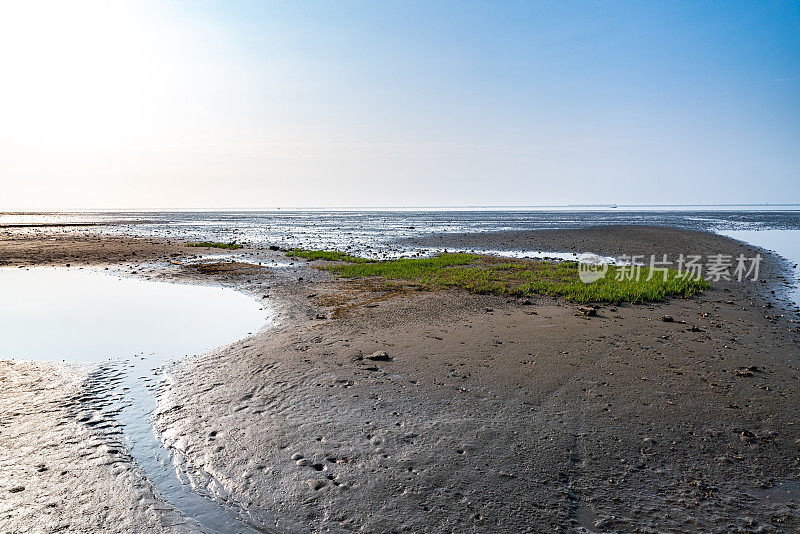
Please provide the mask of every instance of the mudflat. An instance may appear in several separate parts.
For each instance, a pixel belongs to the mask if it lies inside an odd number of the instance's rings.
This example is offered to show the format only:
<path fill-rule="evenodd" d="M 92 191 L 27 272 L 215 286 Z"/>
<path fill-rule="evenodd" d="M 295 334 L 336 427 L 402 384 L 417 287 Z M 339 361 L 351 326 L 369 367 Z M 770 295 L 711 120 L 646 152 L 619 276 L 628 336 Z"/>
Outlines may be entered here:
<path fill-rule="evenodd" d="M 781 294 L 790 282 L 784 263 L 774 255 L 717 235 L 654 227 L 605 227 L 582 230 L 430 236 L 418 244 L 456 249 L 485 248 L 593 252 L 604 254 L 763 254 L 762 275 L 766 282 L 717 282 L 699 297 L 646 305 L 602 305 L 589 317 L 569 303 L 545 298 L 517 299 L 446 290 L 432 292 L 392 288 L 368 281 L 338 280 L 302 261 L 283 267 L 267 267 L 275 261 L 287 262 L 279 251 L 225 251 L 242 269 L 198 269 L 184 261 L 189 252 L 182 244 L 44 230 L 0 233 L 0 263 L 30 266 L 47 262 L 100 265 L 153 278 L 228 285 L 249 293 L 276 309 L 273 326 L 224 348 L 180 362 L 162 391 L 154 425 L 184 471 L 200 471 L 221 488 L 216 498 L 245 510 L 253 525 L 272 531 L 458 532 L 731 530 L 792 532 L 800 528 L 800 430 L 796 421 L 800 400 L 800 339 L 795 309 Z M 0 396 L 0 463 L 16 468 L 0 470 L 0 523 L 5 531 L 56 531 L 56 526 L 76 530 L 130 531 L 131 524 L 150 530 L 196 527 L 175 521 L 174 509 L 151 504 L 147 482 L 123 456 L 94 446 L 91 471 L 81 470 L 81 484 L 46 473 L 71 471 L 88 460 L 71 452 L 87 444 L 68 411 L 48 410 L 64 391 L 32 386 L 52 374 L 80 389 L 82 379 L 53 364 L 2 362 L 0 376 L 6 389 L 20 394 Z M 51 431 L 43 423 L 55 417 L 75 438 L 55 441 L 35 453 L 26 445 Z M 59 496 L 59 523 L 41 521 L 48 511 L 34 481 L 46 475 L 48 491 Z M 100 480 L 123 477 L 113 502 L 103 502 Z M 101 507 L 130 506 L 131 514 L 107 515 Z M 37 397 L 24 412 L 16 406 L 35 388 Z M 78 495 L 97 506 L 77 506 Z"/>

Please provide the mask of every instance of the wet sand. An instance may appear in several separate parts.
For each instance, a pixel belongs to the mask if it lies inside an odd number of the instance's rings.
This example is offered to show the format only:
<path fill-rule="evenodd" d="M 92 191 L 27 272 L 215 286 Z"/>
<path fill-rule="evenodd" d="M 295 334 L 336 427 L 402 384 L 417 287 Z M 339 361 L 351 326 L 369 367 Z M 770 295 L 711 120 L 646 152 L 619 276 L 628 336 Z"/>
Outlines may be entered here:
<path fill-rule="evenodd" d="M 40 362 L 0 360 L 0 498 L 0 529 L 3 533 L 42 532 L 194 532 L 193 523 L 177 514 L 156 497 L 150 484 L 133 464 L 117 436 L 103 425 L 96 427 L 93 420 L 87 424 L 80 421 L 81 403 L 93 385 L 87 370 Z"/>
<path fill-rule="evenodd" d="M 520 300 L 452 292 L 387 291 L 377 284 L 334 281 L 302 262 L 280 269 L 205 271 L 171 264 L 187 252 L 179 243 L 84 236 L 73 249 L 69 235 L 54 246 L 45 230 L 21 238 L 0 234 L 0 262 L 19 265 L 52 262 L 110 263 L 113 268 L 162 279 L 219 283 L 240 289 L 276 308 L 275 326 L 222 349 L 183 361 L 162 393 L 156 424 L 166 444 L 174 448 L 184 470 L 204 472 L 223 486 L 218 498 L 247 508 L 255 525 L 290 532 L 357 531 L 472 532 L 728 530 L 793 532 L 800 528 L 800 430 L 796 421 L 800 384 L 800 347 L 795 313 L 780 295 L 788 273 L 778 258 L 767 254 L 763 268 L 771 283 L 720 283 L 700 297 L 646 306 L 603 306 L 589 319 L 573 306 L 543 298 Z M 754 248 L 715 235 L 658 228 L 607 228 L 582 230 L 430 237 L 450 249 L 508 247 L 613 254 L 752 252 Z M 47 390 L 20 416 L 18 394 L 1 397 L 4 465 L 20 464 L 14 476 L 35 479 L 37 463 L 73 470 L 87 463 L 69 447 L 87 447 L 78 423 L 64 423 L 76 441 L 58 440 L 36 455 L 23 448 L 40 433 L 53 435 L 44 422 L 65 416 L 48 408 L 62 394 Z M 99 458 L 95 471 L 84 471 L 86 486 L 48 479 L 47 490 L 65 496 L 62 520 L 74 525 L 102 525 L 105 531 L 130 531 L 131 524 L 154 530 L 171 524 L 170 512 L 153 509 L 161 522 L 150 522 L 151 509 L 143 505 L 121 523 L 107 520 L 100 508 L 102 481 L 114 476 L 112 455 L 94 447 Z M 16 483 L 5 469 L 0 474 L 1 531 L 23 531 L 41 523 L 42 500 L 27 489 L 10 493 Z M 21 363 L 2 362 L 2 380 L 20 393 L 53 371 L 40 363 L 16 373 Z M 147 503 L 148 486 L 128 464 L 116 497 L 121 503 Z M 227 255 L 254 262 L 252 250 Z M 81 495 L 99 507 L 71 505 Z M 257 252 L 265 264 L 280 253 Z"/>

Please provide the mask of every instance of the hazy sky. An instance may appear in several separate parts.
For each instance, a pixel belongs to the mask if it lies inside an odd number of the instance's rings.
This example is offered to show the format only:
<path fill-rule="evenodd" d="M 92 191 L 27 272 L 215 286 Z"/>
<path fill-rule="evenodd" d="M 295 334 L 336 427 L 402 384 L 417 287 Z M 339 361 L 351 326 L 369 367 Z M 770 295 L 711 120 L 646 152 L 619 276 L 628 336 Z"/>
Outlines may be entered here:
<path fill-rule="evenodd" d="M 693 2 L 571 2 L 327 1 L 43 2 L 14 0 L 0 3 L 0 209 L 129 208 L 496 205 L 599 203 L 800 202 L 800 1 Z"/>

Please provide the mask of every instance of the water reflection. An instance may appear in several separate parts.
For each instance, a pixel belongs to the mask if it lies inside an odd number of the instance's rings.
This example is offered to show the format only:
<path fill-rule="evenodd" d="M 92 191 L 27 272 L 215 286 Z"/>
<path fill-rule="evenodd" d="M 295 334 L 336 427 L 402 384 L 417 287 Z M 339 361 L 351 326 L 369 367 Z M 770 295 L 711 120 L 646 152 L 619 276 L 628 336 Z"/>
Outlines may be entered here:
<path fill-rule="evenodd" d="M 258 531 L 240 520 L 240 511 L 222 505 L 209 498 L 215 481 L 207 477 L 187 477 L 173 465 L 172 457 L 154 434 L 150 418 L 156 406 L 156 392 L 163 366 L 170 361 L 186 355 L 201 353 L 234 341 L 263 328 L 267 314 L 256 301 L 240 293 L 222 288 L 165 283 L 118 277 L 87 269 L 34 268 L 30 269 L 7 269 L 0 269 L 0 358 L 33 359 L 54 361 L 85 362 L 92 365 L 80 402 L 75 409 L 75 417 L 95 431 L 101 432 L 113 443 L 119 439 L 165 499 L 187 516 L 195 519 L 208 530 L 224 532 L 253 532 Z"/>
<path fill-rule="evenodd" d="M 744 241 L 759 247 L 774 251 L 786 259 L 792 264 L 795 276 L 794 285 L 790 297 L 795 303 L 800 305 L 800 262 L 800 230 L 776 230 L 737 230 L 721 231 L 720 233 L 738 240 Z"/>

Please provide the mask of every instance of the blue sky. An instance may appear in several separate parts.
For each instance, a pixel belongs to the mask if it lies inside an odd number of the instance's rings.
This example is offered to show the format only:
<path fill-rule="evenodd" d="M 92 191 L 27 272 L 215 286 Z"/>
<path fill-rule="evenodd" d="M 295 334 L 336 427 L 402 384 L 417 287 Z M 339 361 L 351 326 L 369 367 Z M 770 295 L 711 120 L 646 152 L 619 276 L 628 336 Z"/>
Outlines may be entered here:
<path fill-rule="evenodd" d="M 7 154 L 0 153 L 0 178 L 11 192 L 0 208 L 59 207 L 207 207 L 529 205 L 580 203 L 693 203 L 800 202 L 800 2 L 206 2 L 141 3 L 118 12 L 94 3 L 81 4 L 83 12 L 50 16 L 64 31 L 51 50 L 70 46 L 75 34 L 89 36 L 77 53 L 55 58 L 46 48 L 28 63 L 40 65 L 35 78 L 18 61 L 17 96 L 0 94 L 3 105 L 40 111 L 43 105 L 74 111 L 45 113 L 33 124 L 26 112 L 0 130 Z M 17 40 L 34 39 L 45 10 L 3 18 L 19 30 Z M 67 81 L 71 92 L 59 91 L 59 71 L 65 63 L 86 76 Z"/>

